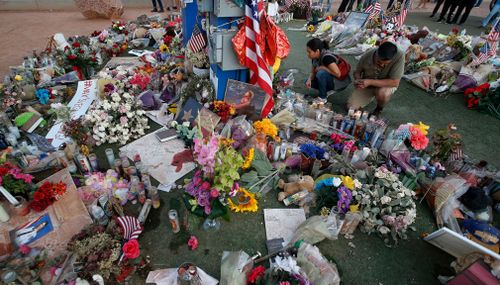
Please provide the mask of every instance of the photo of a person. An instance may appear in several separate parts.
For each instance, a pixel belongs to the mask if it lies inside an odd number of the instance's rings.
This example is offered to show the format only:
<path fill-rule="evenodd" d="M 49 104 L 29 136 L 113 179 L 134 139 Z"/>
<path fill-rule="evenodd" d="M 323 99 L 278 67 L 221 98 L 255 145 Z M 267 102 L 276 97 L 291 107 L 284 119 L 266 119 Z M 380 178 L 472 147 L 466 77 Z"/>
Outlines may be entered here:
<path fill-rule="evenodd" d="M 257 86 L 252 85 L 242 82 L 233 80 L 229 80 L 228 83 L 225 96 L 224 101 L 232 106 L 235 110 L 237 115 L 246 115 L 246 118 L 253 121 L 261 119 L 262 109 L 265 102 L 268 98 L 264 91 Z"/>

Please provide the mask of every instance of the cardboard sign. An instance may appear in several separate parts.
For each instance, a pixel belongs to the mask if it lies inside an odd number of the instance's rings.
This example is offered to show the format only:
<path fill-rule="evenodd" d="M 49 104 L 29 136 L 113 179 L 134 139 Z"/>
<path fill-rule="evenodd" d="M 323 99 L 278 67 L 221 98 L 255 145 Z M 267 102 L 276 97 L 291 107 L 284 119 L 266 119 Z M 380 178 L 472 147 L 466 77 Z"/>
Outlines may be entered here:
<path fill-rule="evenodd" d="M 68 106 L 70 108 L 71 118 L 73 120 L 77 119 L 86 114 L 87 111 L 96 97 L 97 89 L 97 80 L 88 80 L 84 81 L 80 81 L 75 95 L 69 103 Z M 66 136 L 64 134 L 62 129 L 63 123 L 56 123 L 51 129 L 46 136 L 46 137 L 51 143 L 56 149 L 67 140 Z"/>

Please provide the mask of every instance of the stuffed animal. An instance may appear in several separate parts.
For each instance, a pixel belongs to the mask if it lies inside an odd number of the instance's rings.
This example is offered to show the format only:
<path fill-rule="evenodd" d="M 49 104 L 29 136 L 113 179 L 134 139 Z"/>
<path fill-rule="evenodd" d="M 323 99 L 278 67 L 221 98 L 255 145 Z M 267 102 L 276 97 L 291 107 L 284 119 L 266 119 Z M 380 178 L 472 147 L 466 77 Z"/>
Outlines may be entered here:
<path fill-rule="evenodd" d="M 278 187 L 284 190 L 278 194 L 278 199 L 279 201 L 283 201 L 285 199 L 289 196 L 299 192 L 303 190 L 307 190 L 308 192 L 312 192 L 314 189 L 314 179 L 310 176 L 302 176 L 295 182 L 285 183 L 284 180 L 280 179 L 278 183 Z"/>

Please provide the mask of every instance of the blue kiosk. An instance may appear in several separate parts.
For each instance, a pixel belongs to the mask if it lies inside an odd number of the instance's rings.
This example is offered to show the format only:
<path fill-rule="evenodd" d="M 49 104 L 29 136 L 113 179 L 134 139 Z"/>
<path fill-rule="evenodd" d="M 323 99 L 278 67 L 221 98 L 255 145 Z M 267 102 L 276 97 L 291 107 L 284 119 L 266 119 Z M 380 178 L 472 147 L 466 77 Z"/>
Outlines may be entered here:
<path fill-rule="evenodd" d="M 248 69 L 240 65 L 236 55 L 233 50 L 231 40 L 238 30 L 236 20 L 244 16 L 243 8 L 241 8 L 231 0 L 196 0 L 191 3 L 186 3 L 186 7 L 182 11 L 184 43 L 186 45 L 192 33 L 194 27 L 196 23 L 206 32 L 209 50 L 210 66 L 210 78 L 215 87 L 218 100 L 223 100 L 227 84 L 227 80 L 232 79 L 240 81 L 247 82 L 248 74 Z M 207 25 L 202 26 L 202 18 Z"/>

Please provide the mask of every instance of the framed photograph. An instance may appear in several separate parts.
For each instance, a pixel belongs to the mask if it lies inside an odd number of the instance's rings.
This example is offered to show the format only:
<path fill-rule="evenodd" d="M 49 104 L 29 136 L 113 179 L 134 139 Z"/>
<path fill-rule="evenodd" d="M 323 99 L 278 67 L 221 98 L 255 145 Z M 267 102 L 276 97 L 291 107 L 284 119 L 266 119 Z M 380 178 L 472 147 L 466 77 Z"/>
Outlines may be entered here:
<path fill-rule="evenodd" d="M 269 99 L 269 97 L 259 86 L 253 85 L 244 82 L 228 79 L 224 100 L 224 101 L 234 107 L 238 115 L 246 115 L 247 119 L 255 121 L 256 120 L 260 120 L 262 116 L 262 110 L 265 105 Z"/>
<path fill-rule="evenodd" d="M 29 244 L 41 238 L 51 232 L 54 228 L 51 220 L 49 214 L 45 214 L 21 226 L 10 232 L 11 240 L 14 241 L 15 246 L 18 247 Z"/>
<path fill-rule="evenodd" d="M 344 24 L 346 26 L 350 26 L 358 28 L 363 28 L 370 14 L 369 13 L 357 12 L 350 12 L 350 14 L 348 15 Z"/>

